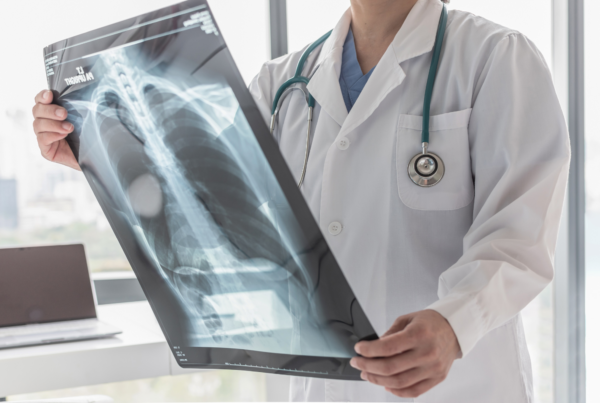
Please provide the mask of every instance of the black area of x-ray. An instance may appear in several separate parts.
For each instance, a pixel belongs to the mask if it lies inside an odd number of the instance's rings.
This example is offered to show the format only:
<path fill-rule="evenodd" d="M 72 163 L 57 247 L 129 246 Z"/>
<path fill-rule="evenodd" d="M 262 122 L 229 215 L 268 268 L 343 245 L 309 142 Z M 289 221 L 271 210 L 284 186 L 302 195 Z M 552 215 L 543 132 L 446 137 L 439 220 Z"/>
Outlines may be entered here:
<path fill-rule="evenodd" d="M 356 341 L 377 337 L 328 247 L 236 67 L 205 0 L 191 0 L 53 44 L 43 49 L 49 88 L 54 92 L 56 102 L 67 109 L 75 130 L 67 139 L 141 284 L 176 359 L 181 367 L 237 369 L 339 379 L 359 379 L 358 372 L 349 366 Z"/>

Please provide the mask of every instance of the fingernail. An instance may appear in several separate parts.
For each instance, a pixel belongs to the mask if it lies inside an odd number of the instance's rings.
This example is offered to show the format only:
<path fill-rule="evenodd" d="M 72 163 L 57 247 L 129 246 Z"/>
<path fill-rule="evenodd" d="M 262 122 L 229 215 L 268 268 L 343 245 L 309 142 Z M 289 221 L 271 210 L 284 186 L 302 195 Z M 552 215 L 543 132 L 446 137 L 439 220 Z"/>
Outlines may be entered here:
<path fill-rule="evenodd" d="M 43 95 L 43 99 L 48 100 L 50 97 L 51 92 L 49 91 L 45 91 Z"/>
<path fill-rule="evenodd" d="M 66 111 L 63 109 L 60 108 L 55 111 L 56 116 L 60 118 L 64 118 L 66 115 Z"/>
<path fill-rule="evenodd" d="M 63 129 L 70 131 L 73 129 L 73 125 L 70 123 L 65 122 L 65 123 L 62 124 Z"/>
<path fill-rule="evenodd" d="M 357 362 L 358 361 L 354 358 L 353 357 L 350 361 L 350 365 L 353 367 L 358 369 Z"/>
<path fill-rule="evenodd" d="M 367 380 L 367 377 L 365 372 L 361 372 L 360 377 L 362 378 L 360 379 Z"/>
<path fill-rule="evenodd" d="M 360 345 L 358 344 L 357 343 L 354 347 L 356 353 L 360 354 Z"/>

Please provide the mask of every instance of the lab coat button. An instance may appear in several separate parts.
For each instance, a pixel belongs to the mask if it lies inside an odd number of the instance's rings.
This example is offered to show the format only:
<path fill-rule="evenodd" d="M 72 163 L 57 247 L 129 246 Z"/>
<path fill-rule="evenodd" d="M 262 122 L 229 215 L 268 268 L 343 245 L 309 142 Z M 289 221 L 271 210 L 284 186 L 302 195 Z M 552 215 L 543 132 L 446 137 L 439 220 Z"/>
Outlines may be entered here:
<path fill-rule="evenodd" d="M 330 234 L 335 236 L 341 233 L 343 228 L 342 224 L 338 222 L 333 222 L 329 224 L 328 229 L 328 230 Z"/>
<path fill-rule="evenodd" d="M 343 137 L 345 138 L 341 138 L 337 143 L 337 148 L 341 150 L 347 150 L 350 144 L 348 138 Z"/>

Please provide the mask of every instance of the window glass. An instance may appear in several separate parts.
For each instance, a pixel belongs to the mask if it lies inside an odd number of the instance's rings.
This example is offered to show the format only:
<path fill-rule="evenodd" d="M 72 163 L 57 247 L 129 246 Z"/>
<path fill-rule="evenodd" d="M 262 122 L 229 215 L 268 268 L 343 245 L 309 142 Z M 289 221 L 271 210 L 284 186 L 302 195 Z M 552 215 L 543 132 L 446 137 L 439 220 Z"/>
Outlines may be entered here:
<path fill-rule="evenodd" d="M 60 40 L 131 17 L 179 2 L 175 0 L 155 0 L 135 1 L 107 0 L 96 2 L 92 12 L 82 13 L 82 2 L 75 0 L 48 1 L 44 0 L 3 3 L 3 13 L 0 19 L 0 33 L 5 40 L 3 44 L 3 52 L 8 62 L 2 65 L 3 95 L 0 99 L 0 209 L 0 246 L 80 242 L 85 244 L 87 257 L 92 271 L 129 270 L 129 265 L 103 214 L 82 174 L 71 169 L 48 162 L 41 157 L 31 126 L 31 111 L 34 95 L 47 87 L 42 56 L 43 47 Z M 246 82 L 259 72 L 261 64 L 269 58 L 268 2 L 264 0 L 212 0 L 210 4 L 225 38 Z M 26 23 L 19 16 L 27 15 Z M 252 29 L 246 28 L 250 21 Z"/>
<path fill-rule="evenodd" d="M 288 32 L 288 48 L 290 52 L 299 50 L 316 40 L 324 34 L 334 28 L 345 11 L 350 7 L 350 0 L 327 0 L 325 8 L 323 0 L 287 0 Z"/>
<path fill-rule="evenodd" d="M 600 35 L 600 27 L 593 17 L 596 13 L 600 12 L 600 2 L 587 0 L 584 5 L 585 53 L 585 163 L 586 208 L 585 229 L 586 295 L 586 354 L 587 402 L 594 402 L 600 401 L 600 369 L 600 316 L 597 312 L 600 308 L 600 242 L 600 183 L 597 176 L 600 171 L 600 118 L 598 114 L 600 107 L 600 77 L 598 73 L 600 66 L 600 51 L 596 40 Z"/>
<path fill-rule="evenodd" d="M 269 9 L 267 0 L 209 0 L 209 4 L 214 14 L 220 29 L 247 85 L 257 75 L 263 63 L 270 59 L 270 44 Z"/>

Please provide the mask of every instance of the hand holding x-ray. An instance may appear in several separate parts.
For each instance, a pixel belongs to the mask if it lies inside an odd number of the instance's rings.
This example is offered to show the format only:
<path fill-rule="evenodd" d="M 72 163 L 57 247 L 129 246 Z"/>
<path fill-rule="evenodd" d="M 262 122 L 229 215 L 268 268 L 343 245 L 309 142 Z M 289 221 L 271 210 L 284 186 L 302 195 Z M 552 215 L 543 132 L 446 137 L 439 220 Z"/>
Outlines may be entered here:
<path fill-rule="evenodd" d="M 35 104 L 32 111 L 34 119 L 33 127 L 42 156 L 48 160 L 57 163 L 79 170 L 81 170 L 66 140 L 67 135 L 72 132 L 74 128 L 72 124 L 66 121 L 67 117 L 67 113 L 66 109 L 52 104 L 53 100 L 53 95 L 51 91 L 47 90 L 42 90 L 35 98 Z"/>

